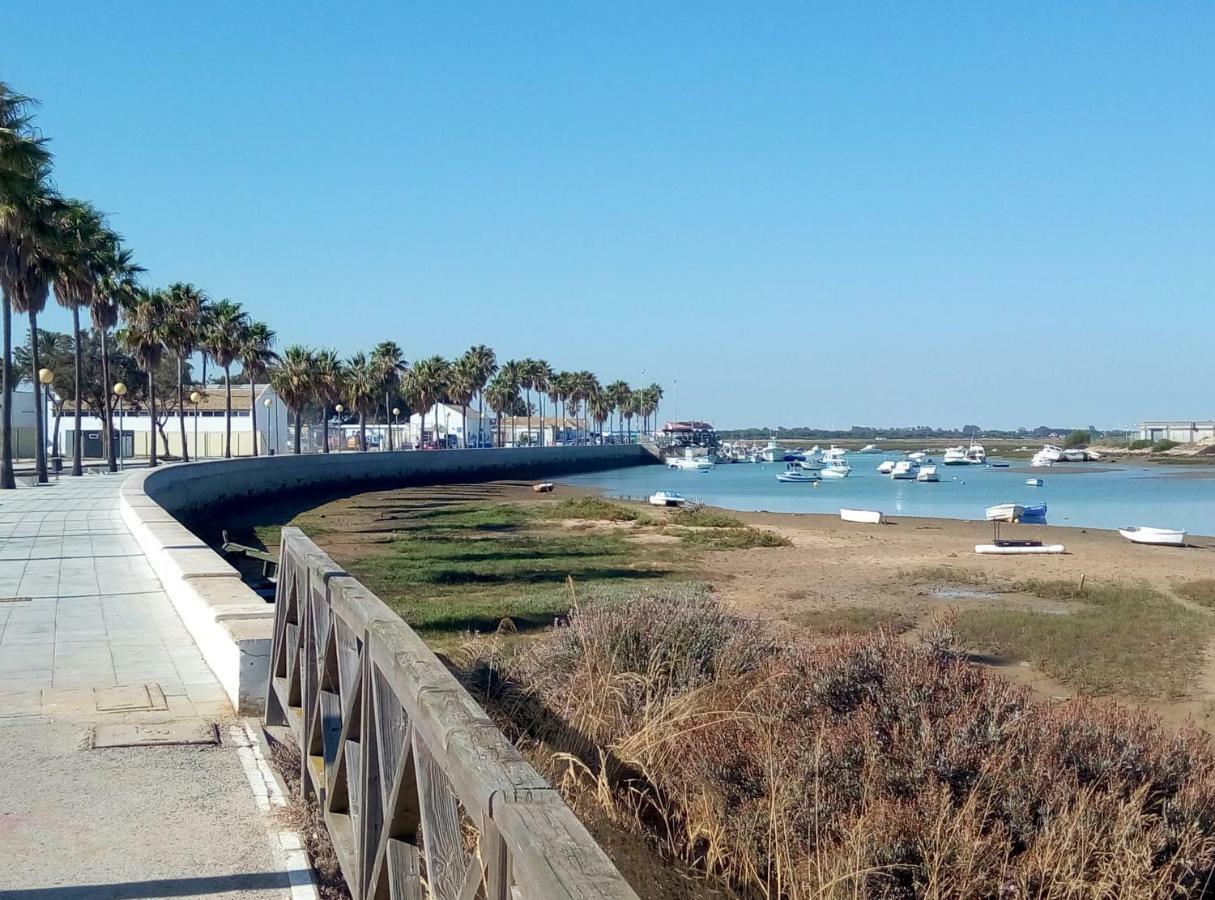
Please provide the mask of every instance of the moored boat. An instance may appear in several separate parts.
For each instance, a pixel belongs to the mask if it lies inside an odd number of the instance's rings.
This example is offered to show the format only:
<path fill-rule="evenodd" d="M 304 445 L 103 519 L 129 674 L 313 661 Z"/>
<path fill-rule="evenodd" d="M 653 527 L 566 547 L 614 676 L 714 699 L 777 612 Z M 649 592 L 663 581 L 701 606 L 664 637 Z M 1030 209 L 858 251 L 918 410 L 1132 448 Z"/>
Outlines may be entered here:
<path fill-rule="evenodd" d="M 986 454 L 983 445 L 973 440 L 966 452 L 967 463 L 974 465 L 983 465 L 986 461 Z"/>
<path fill-rule="evenodd" d="M 648 497 L 648 501 L 652 506 L 667 507 L 679 507 L 685 504 L 686 500 L 681 494 L 671 491 L 658 491 Z"/>
<path fill-rule="evenodd" d="M 1040 478 L 1030 478 L 1026 480 L 1026 486 L 1037 487 L 1042 487 L 1044 484 L 1044 480 Z"/>
<path fill-rule="evenodd" d="M 939 482 L 940 478 L 937 469 L 935 465 L 929 465 L 921 468 L 916 477 L 916 482 L 929 483 Z"/>
<path fill-rule="evenodd" d="M 821 469 L 820 474 L 822 478 L 845 478 L 850 474 L 851 468 L 847 462 L 842 458 L 828 460 Z"/>
<path fill-rule="evenodd" d="M 944 465 L 950 466 L 969 465 L 966 449 L 962 446 L 947 448 L 942 461 Z"/>
<path fill-rule="evenodd" d="M 1011 502 L 990 506 L 985 511 L 986 521 L 1001 522 L 1015 522 L 1019 520 L 1024 513 L 1025 509 L 1023 505 Z"/>
<path fill-rule="evenodd" d="M 1118 530 L 1120 535 L 1128 540 L 1136 543 L 1169 546 L 1185 546 L 1187 532 L 1183 530 L 1167 529 L 1144 526 L 1127 526 Z"/>
<path fill-rule="evenodd" d="M 885 460 L 877 466 L 877 471 L 881 474 L 890 475 L 896 464 L 895 460 Z"/>
<path fill-rule="evenodd" d="M 918 462 L 908 459 L 896 463 L 890 473 L 890 477 L 895 480 L 914 480 L 917 476 L 920 468 Z"/>
<path fill-rule="evenodd" d="M 668 469 L 710 471 L 714 466 L 714 462 L 709 457 L 692 457 L 672 457 L 667 459 L 667 465 Z"/>
<path fill-rule="evenodd" d="M 856 452 L 862 454 L 876 454 L 882 452 L 880 448 L 875 444 L 869 443 Z"/>
<path fill-rule="evenodd" d="M 769 441 L 767 445 L 759 452 L 759 457 L 762 462 L 776 462 L 783 461 L 787 452 L 774 441 Z"/>
<path fill-rule="evenodd" d="M 876 510 L 870 510 L 846 508 L 840 508 L 840 519 L 847 522 L 866 524 L 884 524 L 885 520 L 884 514 L 880 511 Z"/>
<path fill-rule="evenodd" d="M 789 464 L 784 472 L 777 474 L 776 479 L 781 482 L 792 483 L 821 482 L 821 477 L 818 472 L 804 467 L 801 463 L 794 462 Z"/>

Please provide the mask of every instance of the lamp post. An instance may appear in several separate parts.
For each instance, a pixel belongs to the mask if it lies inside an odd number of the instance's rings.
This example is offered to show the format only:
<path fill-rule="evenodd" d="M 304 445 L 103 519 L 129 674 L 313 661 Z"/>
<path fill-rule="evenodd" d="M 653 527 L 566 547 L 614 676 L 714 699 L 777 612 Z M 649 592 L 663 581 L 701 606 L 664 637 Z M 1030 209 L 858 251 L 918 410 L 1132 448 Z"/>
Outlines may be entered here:
<path fill-rule="evenodd" d="M 339 443 L 338 452 L 342 452 L 346 440 L 343 427 L 342 429 L 342 419 L 341 415 L 344 409 L 343 404 L 337 403 L 334 408 L 337 415 L 337 424 L 340 438 Z"/>
<path fill-rule="evenodd" d="M 38 375 L 39 382 L 45 387 L 43 396 L 44 406 L 44 410 L 40 412 L 44 417 L 45 422 L 43 435 L 44 439 L 43 453 L 46 453 L 45 444 L 50 433 L 50 404 L 49 402 L 51 393 L 50 388 L 55 376 L 52 370 L 44 367 L 39 370 Z M 58 458 L 57 448 L 53 448 L 53 456 Z"/>
<path fill-rule="evenodd" d="M 271 428 L 269 412 L 273 404 L 272 399 L 268 397 L 264 399 L 263 404 L 267 411 L 266 420 L 268 432 Z M 275 427 L 272 442 L 272 454 L 277 454 L 277 430 Z M 274 420 L 277 421 L 277 415 Z M 256 442 L 256 434 L 254 439 Z"/>
<path fill-rule="evenodd" d="M 399 407 L 393 407 L 392 412 L 392 422 L 390 426 L 390 437 L 397 426 L 400 411 Z M 396 446 L 399 448 L 399 440 Z"/>
<path fill-rule="evenodd" d="M 194 442 L 193 453 L 196 460 L 199 456 L 198 447 L 199 404 L 204 395 L 196 390 L 189 395 L 189 400 L 194 406 Z"/>
<path fill-rule="evenodd" d="M 119 468 L 124 469 L 124 446 L 123 439 L 124 425 L 123 398 L 127 392 L 127 388 L 124 383 L 118 382 L 113 387 L 113 393 L 118 397 L 119 421 Z M 153 422 L 150 427 L 155 427 Z M 155 433 L 151 433 L 153 437 Z"/>

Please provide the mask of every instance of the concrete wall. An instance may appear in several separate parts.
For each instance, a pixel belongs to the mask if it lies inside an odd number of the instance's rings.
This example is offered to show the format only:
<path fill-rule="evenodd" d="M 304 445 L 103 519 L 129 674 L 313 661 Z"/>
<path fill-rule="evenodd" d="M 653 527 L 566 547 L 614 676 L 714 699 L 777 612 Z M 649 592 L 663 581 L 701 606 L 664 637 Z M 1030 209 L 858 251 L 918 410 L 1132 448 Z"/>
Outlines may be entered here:
<path fill-rule="evenodd" d="M 640 445 L 597 447 L 348 453 L 248 458 L 169 465 L 134 473 L 122 484 L 120 513 L 136 538 L 178 612 L 238 712 L 260 715 L 266 699 L 273 626 L 273 608 L 242 583 L 238 572 L 181 523 L 201 519 L 225 505 L 266 496 L 308 492 L 357 491 L 415 484 L 519 478 L 549 479 L 576 472 L 607 469 L 654 462 L 654 457 Z"/>

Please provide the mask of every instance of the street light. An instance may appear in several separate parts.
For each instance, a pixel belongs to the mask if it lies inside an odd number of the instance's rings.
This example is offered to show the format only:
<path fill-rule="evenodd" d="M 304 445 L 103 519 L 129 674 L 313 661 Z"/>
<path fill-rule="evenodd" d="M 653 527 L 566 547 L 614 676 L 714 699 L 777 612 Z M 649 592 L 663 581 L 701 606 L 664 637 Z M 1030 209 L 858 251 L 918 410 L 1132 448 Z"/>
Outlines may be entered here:
<path fill-rule="evenodd" d="M 119 431 L 119 465 L 120 469 L 124 469 L 124 448 L 123 435 L 124 429 L 123 398 L 127 393 L 127 388 L 124 383 L 118 382 L 113 387 L 113 392 L 118 398 L 120 424 Z"/>
<path fill-rule="evenodd" d="M 393 407 L 392 412 L 393 419 L 390 428 L 390 441 L 392 436 L 392 432 L 397 428 L 397 421 L 400 414 L 400 410 L 399 407 Z M 399 440 L 396 446 L 399 448 Z"/>
<path fill-rule="evenodd" d="M 50 433 L 50 412 L 49 405 L 46 401 L 50 398 L 50 386 L 53 381 L 55 376 L 53 371 L 48 368 L 41 368 L 38 373 L 38 378 L 41 384 L 47 387 L 43 399 L 44 408 L 42 412 L 45 421 L 43 436 L 43 444 L 42 453 L 45 454 L 46 450 L 46 441 L 47 437 Z M 57 452 L 52 454 L 57 457 Z"/>
<path fill-rule="evenodd" d="M 195 459 L 199 459 L 198 446 L 198 432 L 199 410 L 199 404 L 204 397 L 199 391 L 195 390 L 189 396 L 189 400 L 194 406 L 194 446 L 193 450 Z"/>
<path fill-rule="evenodd" d="M 344 409 L 343 404 L 337 403 L 335 406 L 335 411 L 338 419 L 337 424 L 340 438 L 339 443 L 338 452 L 342 451 L 346 440 L 343 427 L 342 426 L 341 415 Z"/>
<path fill-rule="evenodd" d="M 269 432 L 271 428 L 269 418 L 269 411 L 273 405 L 273 400 L 268 397 L 264 399 L 263 404 L 267 411 L 267 420 L 266 424 Z M 277 454 L 277 430 L 275 426 L 273 434 L 273 441 L 272 452 Z M 254 436 L 254 440 L 256 443 L 256 433 Z"/>

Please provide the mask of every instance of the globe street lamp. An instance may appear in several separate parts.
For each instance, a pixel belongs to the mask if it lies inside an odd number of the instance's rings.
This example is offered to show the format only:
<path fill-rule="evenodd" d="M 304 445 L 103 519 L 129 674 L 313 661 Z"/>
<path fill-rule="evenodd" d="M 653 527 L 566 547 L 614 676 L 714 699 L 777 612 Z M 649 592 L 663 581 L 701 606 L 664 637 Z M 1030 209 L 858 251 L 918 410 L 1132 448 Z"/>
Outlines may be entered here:
<path fill-rule="evenodd" d="M 198 434 L 199 412 L 199 405 L 204 396 L 199 391 L 195 390 L 190 393 L 189 398 L 194 407 L 194 444 L 193 451 L 196 461 L 199 457 L 198 448 Z"/>
<path fill-rule="evenodd" d="M 42 453 L 45 454 L 46 450 L 46 441 L 47 437 L 50 433 L 50 406 L 48 402 L 51 395 L 50 385 L 52 384 L 55 376 L 52 370 L 44 367 L 39 370 L 38 375 L 38 380 L 46 389 L 43 398 L 44 404 L 44 408 L 41 414 L 44 416 L 44 421 L 43 444 Z M 58 457 L 57 448 L 53 448 L 52 456 Z"/>
<path fill-rule="evenodd" d="M 337 403 L 334 408 L 337 415 L 337 424 L 340 438 L 339 443 L 338 452 L 342 451 L 346 440 L 342 423 L 341 415 L 344 409 L 343 404 Z"/>
<path fill-rule="evenodd" d="M 268 431 L 271 431 L 269 412 L 273 404 L 272 399 L 268 397 L 264 399 L 263 404 L 267 411 L 266 422 Z M 273 435 L 272 454 L 277 453 L 277 409 L 275 409 L 275 423 L 273 431 Z M 254 438 L 256 443 L 256 434 Z"/>
<path fill-rule="evenodd" d="M 396 429 L 398 422 L 398 418 L 400 414 L 400 411 L 399 407 L 393 407 L 392 412 L 393 419 L 390 428 L 390 438 L 392 434 L 392 431 Z M 399 447 L 399 440 L 396 445 Z"/>
<path fill-rule="evenodd" d="M 118 382 L 113 387 L 113 393 L 118 397 L 118 403 L 120 424 L 118 437 L 119 449 L 119 465 L 120 469 L 124 468 L 124 426 L 123 399 L 126 394 L 128 389 L 124 383 Z"/>

